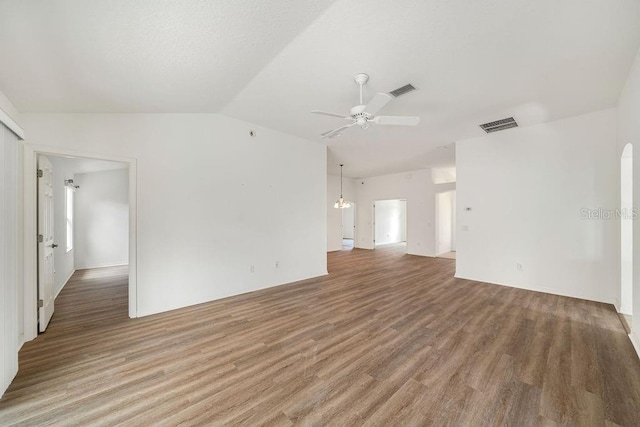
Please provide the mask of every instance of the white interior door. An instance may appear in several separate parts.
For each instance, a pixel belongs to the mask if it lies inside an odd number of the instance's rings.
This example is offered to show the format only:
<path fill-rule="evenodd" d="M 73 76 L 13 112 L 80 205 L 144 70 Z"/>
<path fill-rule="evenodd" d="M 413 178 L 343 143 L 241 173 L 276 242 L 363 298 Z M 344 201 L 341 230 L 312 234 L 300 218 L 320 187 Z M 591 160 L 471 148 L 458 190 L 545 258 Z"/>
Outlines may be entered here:
<path fill-rule="evenodd" d="M 38 283 L 39 331 L 44 332 L 54 312 L 54 249 L 58 246 L 54 243 L 53 216 L 53 168 L 51 162 L 45 156 L 39 155 L 38 160 Z"/>
<path fill-rule="evenodd" d="M 342 209 L 342 239 L 354 239 L 354 230 L 355 226 L 354 223 L 354 210 L 353 203 L 351 208 Z"/>

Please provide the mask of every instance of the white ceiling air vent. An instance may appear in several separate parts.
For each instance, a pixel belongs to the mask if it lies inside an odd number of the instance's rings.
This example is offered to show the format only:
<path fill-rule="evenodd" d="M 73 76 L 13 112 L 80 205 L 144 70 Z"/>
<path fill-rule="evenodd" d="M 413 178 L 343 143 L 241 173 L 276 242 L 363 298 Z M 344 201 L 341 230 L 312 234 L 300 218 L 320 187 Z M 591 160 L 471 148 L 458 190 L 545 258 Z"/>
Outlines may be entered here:
<path fill-rule="evenodd" d="M 513 117 L 503 119 L 483 124 L 479 125 L 486 133 L 490 133 L 499 131 L 511 128 L 518 127 L 517 123 Z"/>
<path fill-rule="evenodd" d="M 417 89 L 411 84 L 407 84 L 405 85 L 390 92 L 389 92 L 392 96 L 397 97 Z"/>

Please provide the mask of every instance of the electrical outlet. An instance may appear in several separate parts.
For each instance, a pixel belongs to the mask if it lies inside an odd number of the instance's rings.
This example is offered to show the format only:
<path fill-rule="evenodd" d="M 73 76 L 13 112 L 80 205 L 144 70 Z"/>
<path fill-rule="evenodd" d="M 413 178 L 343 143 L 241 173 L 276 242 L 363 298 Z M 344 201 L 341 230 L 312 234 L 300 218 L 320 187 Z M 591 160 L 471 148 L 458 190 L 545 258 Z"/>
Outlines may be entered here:
<path fill-rule="evenodd" d="M 254 273 L 255 271 L 254 265 L 251 265 L 250 268 L 250 273 Z"/>

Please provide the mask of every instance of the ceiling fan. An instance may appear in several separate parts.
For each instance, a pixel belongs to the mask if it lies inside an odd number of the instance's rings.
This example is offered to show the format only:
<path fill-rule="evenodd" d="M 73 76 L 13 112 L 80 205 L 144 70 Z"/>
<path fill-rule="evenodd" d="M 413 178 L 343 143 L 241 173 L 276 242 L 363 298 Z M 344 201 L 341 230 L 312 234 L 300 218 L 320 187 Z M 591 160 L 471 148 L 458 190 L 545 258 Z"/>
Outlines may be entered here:
<path fill-rule="evenodd" d="M 354 78 L 355 82 L 360 86 L 360 92 L 359 105 L 352 107 L 348 115 L 344 115 L 317 110 L 313 110 L 312 113 L 341 118 L 350 121 L 350 123 L 333 130 L 322 133 L 320 138 L 330 138 L 339 136 L 342 131 L 353 126 L 357 125 L 366 130 L 372 123 L 379 125 L 415 126 L 420 122 L 420 117 L 410 116 L 382 116 L 376 115 L 393 97 L 386 93 L 376 93 L 366 106 L 363 103 L 363 85 L 368 81 L 369 77 L 366 73 L 359 73 Z"/>

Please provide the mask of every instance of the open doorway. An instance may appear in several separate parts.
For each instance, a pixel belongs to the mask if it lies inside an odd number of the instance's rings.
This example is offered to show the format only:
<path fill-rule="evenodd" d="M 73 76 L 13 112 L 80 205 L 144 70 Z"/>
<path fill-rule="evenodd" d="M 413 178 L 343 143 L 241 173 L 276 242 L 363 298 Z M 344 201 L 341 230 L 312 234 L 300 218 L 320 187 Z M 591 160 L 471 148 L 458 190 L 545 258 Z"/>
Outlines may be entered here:
<path fill-rule="evenodd" d="M 405 199 L 392 199 L 390 200 L 379 200 L 374 202 L 374 247 L 378 247 L 382 245 L 403 245 L 406 249 L 407 233 L 407 203 Z"/>
<path fill-rule="evenodd" d="M 38 318 L 40 296 L 38 278 L 38 254 L 40 242 L 35 238 L 38 234 L 38 169 L 39 156 L 83 159 L 87 161 L 99 160 L 109 162 L 120 162 L 121 172 L 127 176 L 128 184 L 126 199 L 128 204 L 127 233 L 127 272 L 124 291 L 126 297 L 125 306 L 129 317 L 137 317 L 137 266 L 136 249 L 137 245 L 136 202 L 136 160 L 132 158 L 96 154 L 72 150 L 28 144 L 24 144 L 23 151 L 24 219 L 23 249 L 24 257 L 23 282 L 25 286 L 21 290 L 21 311 L 20 316 L 23 320 L 23 341 L 27 342 L 36 338 L 39 329 Z M 57 252 L 68 251 L 66 233 L 62 236 L 54 236 Z M 74 225 L 74 246 L 73 251 L 79 252 L 78 230 Z M 54 279 L 48 290 L 55 302 L 56 290 Z M 82 186 L 79 173 L 73 184 Z M 66 278 L 63 272 L 58 269 L 60 278 L 58 283 Z M 73 220 L 78 224 L 78 212 L 74 212 Z M 100 211 L 109 211 L 105 206 L 100 206 Z M 73 194 L 76 200 L 82 189 Z M 63 217 L 65 221 L 64 228 L 68 219 L 65 212 Z M 94 244 L 90 247 L 94 249 L 101 244 Z M 67 177 L 62 179 L 62 186 L 66 187 L 64 182 Z M 89 227 L 92 233 L 97 230 L 93 227 Z M 94 208 L 101 205 L 93 204 Z M 56 219 L 51 219 L 51 224 Z M 58 237 L 64 237 L 61 241 Z"/>
<path fill-rule="evenodd" d="M 56 299 L 68 283 L 74 283 L 75 292 L 95 293 L 91 300 L 97 300 L 102 291 L 94 284 L 88 287 L 85 278 L 98 276 L 104 279 L 101 283 L 108 287 L 110 278 L 119 283 L 126 297 L 127 275 L 129 255 L 129 163 L 63 156 L 37 154 L 37 189 L 38 275 L 37 279 L 38 331 L 44 333 L 54 312 Z M 114 318 L 128 317 L 128 302 L 126 298 L 113 298 L 108 301 Z"/>
<path fill-rule="evenodd" d="M 621 158 L 621 181 L 620 232 L 621 254 L 621 281 L 620 304 L 619 311 L 624 316 L 628 325 L 631 325 L 633 289 L 633 155 L 632 144 L 628 143 L 624 148 Z"/>
<path fill-rule="evenodd" d="M 349 250 L 354 248 L 355 236 L 355 203 L 351 203 L 351 206 L 348 208 L 341 209 L 342 219 L 342 246 L 343 250 Z"/>
<path fill-rule="evenodd" d="M 456 190 L 451 190 L 436 194 L 436 256 L 441 258 L 456 259 Z"/>

